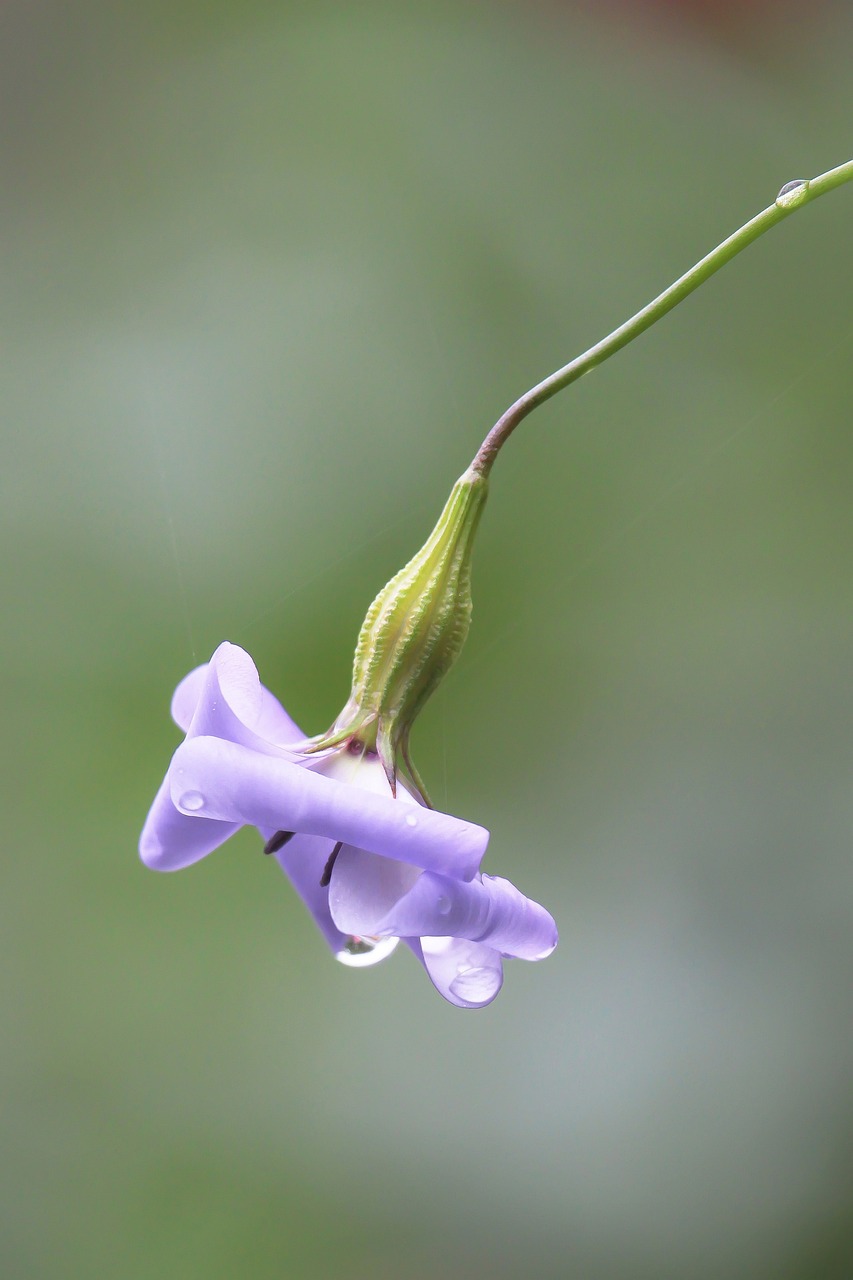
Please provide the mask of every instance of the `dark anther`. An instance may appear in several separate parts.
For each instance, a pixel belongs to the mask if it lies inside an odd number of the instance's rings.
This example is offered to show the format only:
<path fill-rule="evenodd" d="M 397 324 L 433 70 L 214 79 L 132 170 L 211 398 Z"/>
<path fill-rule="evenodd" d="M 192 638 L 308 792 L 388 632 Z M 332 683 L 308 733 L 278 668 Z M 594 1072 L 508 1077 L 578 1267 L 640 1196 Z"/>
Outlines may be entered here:
<path fill-rule="evenodd" d="M 343 842 L 338 842 L 334 847 L 327 861 L 320 880 L 320 887 L 326 887 L 329 885 L 333 868 L 338 855 L 343 846 Z"/>
<path fill-rule="evenodd" d="M 290 831 L 278 831 L 265 843 L 263 851 L 265 855 L 270 855 L 276 853 L 288 843 L 293 837 L 295 833 Z"/>

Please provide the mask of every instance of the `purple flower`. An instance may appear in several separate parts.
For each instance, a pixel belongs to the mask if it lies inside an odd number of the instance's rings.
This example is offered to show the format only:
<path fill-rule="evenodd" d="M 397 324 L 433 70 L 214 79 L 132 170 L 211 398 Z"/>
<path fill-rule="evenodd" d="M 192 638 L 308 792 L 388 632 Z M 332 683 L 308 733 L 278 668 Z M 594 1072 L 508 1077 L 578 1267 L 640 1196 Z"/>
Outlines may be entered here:
<path fill-rule="evenodd" d="M 350 965 L 370 965 L 390 953 L 401 938 L 420 960 L 437 989 L 450 1002 L 469 1009 L 490 1003 L 502 985 L 502 958 L 542 959 L 551 953 L 558 938 L 552 917 L 507 881 L 479 873 L 489 835 L 483 828 L 431 809 L 401 781 L 395 799 L 379 756 L 351 743 L 316 753 L 273 695 L 261 685 L 252 660 L 241 648 L 224 642 L 208 664 L 191 672 L 175 689 L 171 714 L 187 736 L 176 752 L 146 820 L 140 842 L 140 856 L 150 869 L 180 870 L 212 852 L 243 825 L 254 825 L 295 887 L 339 960 Z"/>

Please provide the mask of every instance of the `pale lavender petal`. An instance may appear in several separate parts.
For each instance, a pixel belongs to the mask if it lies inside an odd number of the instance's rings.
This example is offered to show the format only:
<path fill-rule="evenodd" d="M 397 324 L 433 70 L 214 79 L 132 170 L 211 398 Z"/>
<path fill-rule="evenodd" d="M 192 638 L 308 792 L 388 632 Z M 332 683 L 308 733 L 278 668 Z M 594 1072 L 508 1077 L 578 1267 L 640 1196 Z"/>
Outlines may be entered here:
<path fill-rule="evenodd" d="M 203 691 L 209 664 L 205 663 L 192 670 L 183 678 L 174 691 L 171 704 L 171 714 L 174 721 L 184 733 L 188 731 Z"/>
<path fill-rule="evenodd" d="M 328 891 L 328 903 L 332 918 L 337 926 L 346 933 L 358 935 L 401 935 L 399 930 L 383 928 L 382 922 L 402 897 L 406 896 L 415 881 L 425 873 L 400 861 L 350 846 L 343 846 L 335 860 Z M 405 933 L 418 933 L 417 929 L 405 929 Z"/>
<path fill-rule="evenodd" d="M 207 855 L 229 838 L 238 829 L 239 824 L 187 816 L 176 809 L 171 798 L 168 774 L 160 788 L 147 817 L 140 840 L 139 849 L 141 859 L 149 869 L 161 871 L 175 871 L 190 865 Z"/>
<path fill-rule="evenodd" d="M 259 716 L 254 727 L 256 734 L 269 742 L 286 745 L 304 740 L 305 735 L 288 714 L 279 701 L 263 684 L 261 690 L 262 698 Z"/>
<path fill-rule="evenodd" d="M 502 962 L 499 953 L 491 948 L 466 940 L 447 937 L 431 938 L 405 938 L 404 940 L 423 965 L 437 990 L 449 1002 L 463 1008 L 480 1008 L 490 1003 L 500 991 L 503 980 Z"/>
<path fill-rule="evenodd" d="M 188 731 L 188 736 L 210 735 L 255 746 L 254 726 L 260 714 L 262 698 L 260 682 L 254 664 L 248 654 L 237 646 L 224 642 L 215 651 L 207 668 L 192 721 Z"/>
<path fill-rule="evenodd" d="M 181 811 L 226 821 L 325 836 L 417 866 L 469 880 L 475 875 L 489 838 L 487 830 L 436 811 L 410 805 L 318 775 L 284 757 L 263 754 L 217 738 L 199 737 L 187 740 L 176 752 L 170 772 L 173 802 Z"/>
<path fill-rule="evenodd" d="M 229 709 L 243 729 L 251 732 L 240 736 L 250 746 L 255 738 L 272 743 L 286 744 L 304 740 L 304 735 L 273 694 L 259 682 L 255 666 L 248 654 L 237 646 L 224 642 L 215 652 L 211 661 L 194 669 L 178 685 L 173 695 L 171 708 L 172 718 L 185 733 L 190 732 L 193 719 L 202 701 L 206 706 L 191 734 L 216 733 L 217 726 L 224 730 L 219 736 L 233 738 L 234 722 L 228 714 Z M 215 705 L 224 701 L 225 708 Z"/>
<path fill-rule="evenodd" d="M 310 912 L 332 951 L 336 954 L 342 950 L 347 940 L 347 934 L 341 932 L 335 925 L 330 914 L 327 889 L 321 886 L 320 882 L 328 860 L 335 846 L 335 842 L 327 838 L 305 835 L 296 835 L 274 856 Z M 261 832 L 263 838 L 267 841 L 275 832 L 268 828 Z"/>
<path fill-rule="evenodd" d="M 376 916 L 371 932 L 408 936 L 447 936 L 481 942 L 502 955 L 529 960 L 540 960 L 550 955 L 557 943 L 557 930 L 553 918 L 542 906 L 525 896 L 506 879 L 486 876 L 467 883 L 445 876 L 424 872 L 407 892 L 394 903 L 382 898 L 388 914 Z"/>

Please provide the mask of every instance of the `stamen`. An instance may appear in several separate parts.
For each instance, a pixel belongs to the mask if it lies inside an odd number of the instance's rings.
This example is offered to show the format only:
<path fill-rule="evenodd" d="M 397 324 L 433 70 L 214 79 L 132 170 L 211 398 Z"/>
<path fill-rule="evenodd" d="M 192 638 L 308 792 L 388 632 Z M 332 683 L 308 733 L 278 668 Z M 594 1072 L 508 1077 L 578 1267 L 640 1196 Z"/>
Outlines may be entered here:
<path fill-rule="evenodd" d="M 334 865 L 338 855 L 343 847 L 342 840 L 335 845 L 327 861 L 320 880 L 320 887 L 327 887 L 330 883 L 331 876 Z"/>
<path fill-rule="evenodd" d="M 268 840 L 264 846 L 263 851 L 265 855 L 270 855 L 276 853 L 288 843 L 293 837 L 295 833 L 290 831 L 278 831 Z"/>

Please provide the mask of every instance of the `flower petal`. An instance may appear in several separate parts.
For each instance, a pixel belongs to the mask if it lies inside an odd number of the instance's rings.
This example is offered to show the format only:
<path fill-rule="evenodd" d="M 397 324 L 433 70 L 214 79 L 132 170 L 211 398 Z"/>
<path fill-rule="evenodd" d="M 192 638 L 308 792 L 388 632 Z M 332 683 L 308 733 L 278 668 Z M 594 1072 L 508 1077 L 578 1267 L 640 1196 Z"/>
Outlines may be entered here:
<path fill-rule="evenodd" d="M 447 936 L 481 942 L 502 955 L 530 960 L 545 959 L 557 945 L 557 930 L 553 918 L 542 906 L 525 896 L 506 879 L 485 876 L 466 884 L 450 877 L 424 872 L 400 900 L 389 904 L 387 914 L 376 921 L 372 932 L 421 937 Z"/>
<path fill-rule="evenodd" d="M 204 683 L 200 690 L 198 703 L 188 732 L 189 736 L 211 735 L 255 746 L 253 728 L 259 716 L 261 704 L 261 689 L 257 671 L 249 655 L 236 646 L 224 641 L 215 651 L 206 670 Z"/>
<path fill-rule="evenodd" d="M 344 846 L 338 853 L 332 872 L 328 893 L 328 903 L 332 918 L 337 926 L 347 934 L 362 935 L 399 935 L 400 931 L 381 927 L 381 923 L 424 873 L 405 863 L 350 846 Z M 418 932 L 409 928 L 408 933 Z"/>
<path fill-rule="evenodd" d="M 188 731 L 203 691 L 209 665 L 205 663 L 192 670 L 180 681 L 173 694 L 171 705 L 171 714 L 174 721 L 184 733 Z"/>
<path fill-rule="evenodd" d="M 348 933 L 343 933 L 336 926 L 329 911 L 328 892 L 320 883 L 327 862 L 335 846 L 335 842 L 327 838 L 307 835 L 296 835 L 282 848 L 274 856 L 308 909 L 333 952 L 337 954 L 344 948 L 348 940 Z M 265 829 L 261 834 L 265 840 L 275 833 L 270 829 Z"/>
<path fill-rule="evenodd" d="M 271 742 L 284 745 L 304 741 L 305 735 L 288 714 L 277 698 L 265 686 L 261 685 L 261 707 L 255 729 L 258 736 Z"/>
<path fill-rule="evenodd" d="M 464 879 L 473 878 L 488 842 L 488 832 L 480 827 L 433 810 L 412 806 L 318 775 L 282 756 L 266 755 L 220 738 L 196 737 L 189 739 L 177 749 L 170 771 L 172 797 L 176 807 L 185 812 L 229 822 L 241 822 L 273 830 L 281 829 L 325 836 L 417 866 Z"/>
<path fill-rule="evenodd" d="M 303 900 L 337 959 L 346 966 L 362 968 L 374 966 L 391 954 L 399 941 L 396 937 L 380 939 L 364 935 L 361 931 L 342 932 L 336 927 L 329 910 L 328 891 L 322 884 L 327 863 L 337 843 L 322 837 L 298 835 L 291 838 L 275 857 Z M 275 833 L 263 830 L 262 835 L 265 840 Z"/>
<path fill-rule="evenodd" d="M 500 991 L 503 981 L 502 961 L 498 952 L 488 947 L 470 941 L 448 937 L 406 938 L 404 940 L 423 965 L 437 990 L 449 1002 L 463 1008 L 480 1008 L 490 1003 Z"/>
<path fill-rule="evenodd" d="M 218 647 L 204 671 L 204 680 L 196 672 L 190 673 L 188 688 L 181 693 L 181 712 L 193 693 L 197 694 L 196 706 L 187 732 L 188 737 L 215 736 L 263 751 L 275 751 L 276 746 L 299 740 L 304 736 L 271 693 L 260 684 L 256 667 L 248 654 L 238 646 L 225 642 Z"/>
<path fill-rule="evenodd" d="M 190 865 L 210 853 L 231 836 L 238 828 L 239 824 L 186 816 L 176 808 L 171 799 L 169 774 L 167 774 L 150 809 L 140 839 L 139 850 L 142 861 L 151 869 L 161 871 L 175 871 Z"/>

